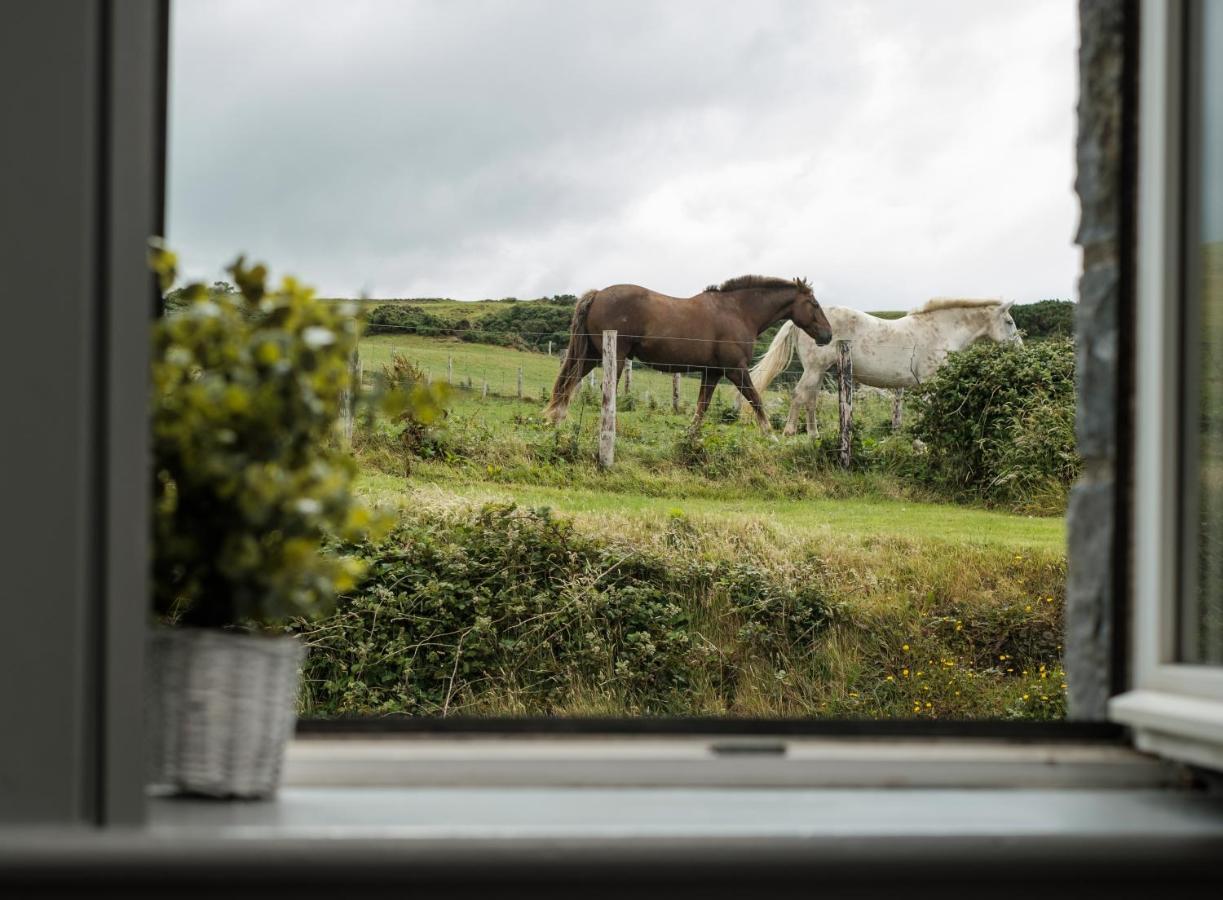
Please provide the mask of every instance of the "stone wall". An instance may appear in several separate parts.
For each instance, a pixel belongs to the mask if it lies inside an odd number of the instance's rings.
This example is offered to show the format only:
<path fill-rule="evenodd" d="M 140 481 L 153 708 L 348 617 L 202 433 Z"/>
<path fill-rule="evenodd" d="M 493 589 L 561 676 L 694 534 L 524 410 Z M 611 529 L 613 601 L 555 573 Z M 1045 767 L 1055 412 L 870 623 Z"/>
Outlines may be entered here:
<path fill-rule="evenodd" d="M 1081 202 L 1081 219 L 1076 241 L 1084 251 L 1077 316 L 1077 442 L 1084 461 L 1083 475 L 1071 494 L 1068 512 L 1069 551 L 1065 646 L 1070 718 L 1081 720 L 1103 719 L 1116 678 L 1114 630 L 1118 610 L 1117 537 L 1119 532 L 1118 483 L 1118 448 L 1120 379 L 1119 360 L 1123 339 L 1123 310 L 1128 278 L 1127 268 L 1129 232 L 1125 192 L 1134 187 L 1127 175 L 1127 130 L 1133 126 L 1126 98 L 1133 46 L 1125 38 L 1137 6 L 1124 0 L 1080 0 L 1080 47 L 1076 190 Z"/>

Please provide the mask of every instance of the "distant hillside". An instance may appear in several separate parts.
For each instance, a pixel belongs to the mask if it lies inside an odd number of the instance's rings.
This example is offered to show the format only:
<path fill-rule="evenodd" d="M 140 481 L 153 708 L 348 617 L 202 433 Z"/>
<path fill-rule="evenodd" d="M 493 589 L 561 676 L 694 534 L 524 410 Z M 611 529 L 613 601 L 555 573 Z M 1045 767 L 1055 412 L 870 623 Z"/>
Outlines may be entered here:
<path fill-rule="evenodd" d="M 448 337 L 469 342 L 547 351 L 550 343 L 554 348 L 563 348 L 567 342 L 576 297 L 572 295 L 557 295 L 553 297 L 522 301 L 512 298 L 499 300 L 461 301 L 428 298 L 381 301 L 367 311 L 367 332 L 371 334 L 387 333 L 414 334 L 429 337 Z"/>

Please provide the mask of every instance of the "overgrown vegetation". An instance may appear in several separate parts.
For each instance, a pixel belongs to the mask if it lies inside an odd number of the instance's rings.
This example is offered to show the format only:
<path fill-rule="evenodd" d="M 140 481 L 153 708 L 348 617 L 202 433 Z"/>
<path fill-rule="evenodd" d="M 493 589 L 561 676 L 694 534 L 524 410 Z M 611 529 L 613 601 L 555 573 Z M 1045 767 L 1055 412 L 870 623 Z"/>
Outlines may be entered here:
<path fill-rule="evenodd" d="M 343 598 L 332 618 L 298 625 L 310 644 L 304 711 L 308 714 L 712 715 L 885 717 L 889 716 L 1055 718 L 1063 714 L 1064 685 L 1060 665 L 1060 592 L 1065 570 L 1059 558 L 972 546 L 950 555 L 925 539 L 889 546 L 872 541 L 821 548 L 722 522 L 710 529 L 675 511 L 659 527 L 618 539 L 583 532 L 543 511 L 501 505 L 444 512 L 414 511 L 388 539 L 356 549 L 369 561 L 370 577 L 364 588 Z"/>
<path fill-rule="evenodd" d="M 549 345 L 561 353 L 567 344 L 573 309 L 573 298 L 564 294 L 555 298 L 523 302 L 499 301 L 493 311 L 484 310 L 477 316 L 454 318 L 432 312 L 414 302 L 390 303 L 377 306 L 368 314 L 368 333 L 373 334 L 388 333 L 411 334 L 433 337 L 447 336 L 468 342 L 546 351 Z"/>
<path fill-rule="evenodd" d="M 1076 305 L 1073 301 L 1048 299 L 1031 303 L 1014 305 L 1011 309 L 1011 315 L 1018 328 L 1024 335 L 1026 340 L 1065 339 L 1073 338 Z"/>
<path fill-rule="evenodd" d="M 928 462 L 919 476 L 958 495 L 1039 511 L 1064 510 L 1065 495 L 1081 467 L 1074 439 L 1074 349 L 1071 341 L 1062 339 L 1019 346 L 980 344 L 950 357 L 936 375 L 917 393 L 912 431 L 928 448 Z"/>

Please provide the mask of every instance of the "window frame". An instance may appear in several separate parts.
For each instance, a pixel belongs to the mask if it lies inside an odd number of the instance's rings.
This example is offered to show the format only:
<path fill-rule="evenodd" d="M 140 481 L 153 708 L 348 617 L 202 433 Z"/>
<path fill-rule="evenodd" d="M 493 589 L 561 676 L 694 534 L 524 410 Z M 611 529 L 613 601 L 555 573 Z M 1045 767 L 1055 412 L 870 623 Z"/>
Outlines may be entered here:
<path fill-rule="evenodd" d="M 1187 154 L 1193 151 L 1186 134 L 1190 11 L 1183 4 L 1157 0 L 1144 0 L 1140 16 L 1139 101 L 1142 112 L 1139 133 L 1135 360 L 1143 360 L 1143 376 L 1135 383 L 1132 554 L 1133 592 L 1131 689 L 1109 701 L 1110 719 L 1133 728 L 1136 747 L 1199 765 L 1223 769 L 1223 667 L 1178 662 L 1180 637 L 1179 602 L 1195 582 L 1187 576 L 1186 523 L 1192 486 L 1184 452 L 1188 445 L 1186 337 L 1191 321 L 1186 309 L 1185 249 L 1186 211 L 1196 208 L 1186 192 Z"/>

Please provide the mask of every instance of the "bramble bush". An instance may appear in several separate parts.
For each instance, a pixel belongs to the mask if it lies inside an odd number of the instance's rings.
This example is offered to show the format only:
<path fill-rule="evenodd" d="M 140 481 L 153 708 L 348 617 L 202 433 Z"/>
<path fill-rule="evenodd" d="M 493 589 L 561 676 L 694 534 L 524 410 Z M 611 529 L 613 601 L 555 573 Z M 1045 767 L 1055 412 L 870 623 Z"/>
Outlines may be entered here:
<path fill-rule="evenodd" d="M 1074 437 L 1075 394 L 1074 381 L 1074 348 L 1071 340 L 1059 339 L 1017 346 L 984 343 L 951 355 L 941 370 L 914 394 L 912 433 L 929 448 L 921 478 L 957 493 L 1032 511 L 1057 511 L 1064 508 L 1065 496 L 1080 468 Z"/>
<path fill-rule="evenodd" d="M 565 707 L 577 693 L 612 699 L 624 713 L 659 714 L 687 710 L 687 693 L 698 684 L 729 692 L 747 657 L 770 658 L 803 651 L 828 621 L 828 609 L 816 587 L 787 585 L 754 566 L 689 558 L 679 561 L 585 536 L 546 511 L 491 504 L 479 510 L 423 518 L 406 517 L 386 540 L 348 548 L 368 561 L 369 575 L 362 589 L 341 599 L 335 614 L 322 622 L 298 624 L 312 649 L 306 665 L 306 713 L 314 715 L 365 713 L 453 714 L 464 711 L 513 710 L 547 713 Z M 713 628 L 738 634 L 738 653 L 719 653 L 703 633 Z M 708 622 L 695 622 L 690 610 L 710 604 L 718 611 Z M 683 519 L 673 524 L 677 540 L 683 539 Z"/>

